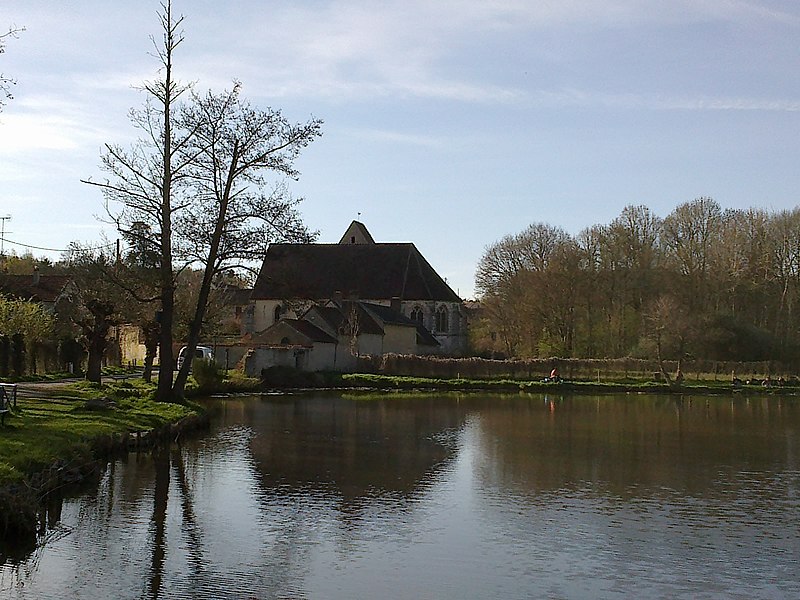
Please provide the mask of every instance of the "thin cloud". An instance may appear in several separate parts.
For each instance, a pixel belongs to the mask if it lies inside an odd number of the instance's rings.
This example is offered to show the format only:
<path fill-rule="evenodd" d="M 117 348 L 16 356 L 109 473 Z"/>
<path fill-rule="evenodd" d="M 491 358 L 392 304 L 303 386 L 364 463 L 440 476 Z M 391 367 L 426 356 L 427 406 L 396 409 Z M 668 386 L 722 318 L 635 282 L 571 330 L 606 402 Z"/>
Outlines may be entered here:
<path fill-rule="evenodd" d="M 432 148 L 440 148 L 445 145 L 442 139 L 435 137 L 415 134 L 411 134 L 394 131 L 367 129 L 352 129 L 344 132 L 356 138 L 372 141 L 396 143 L 407 145 L 418 146 Z"/>
<path fill-rule="evenodd" d="M 679 95 L 670 96 L 629 93 L 611 93 L 574 89 L 540 90 L 529 95 L 522 104 L 527 107 L 546 108 L 566 108 L 570 107 L 611 109 L 618 110 L 674 110 L 697 111 L 756 111 L 779 112 L 800 112 L 800 101 L 785 99 L 774 99 L 739 97 L 722 97 Z"/>

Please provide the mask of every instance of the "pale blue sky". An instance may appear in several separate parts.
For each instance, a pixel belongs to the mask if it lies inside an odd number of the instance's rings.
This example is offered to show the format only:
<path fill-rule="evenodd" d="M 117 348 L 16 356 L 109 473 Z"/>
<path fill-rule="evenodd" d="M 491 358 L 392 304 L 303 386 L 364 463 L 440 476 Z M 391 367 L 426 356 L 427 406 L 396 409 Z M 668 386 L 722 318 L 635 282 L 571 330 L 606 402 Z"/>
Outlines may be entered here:
<path fill-rule="evenodd" d="M 412 241 L 461 296 L 472 296 L 474 270 L 486 246 L 539 220 L 575 233 L 595 223 L 608 223 L 628 204 L 646 204 L 660 217 L 697 196 L 712 196 L 725 208 L 761 207 L 772 210 L 796 207 L 800 185 L 800 2 L 769 0 L 462 0 L 312 1 L 174 0 L 174 12 L 185 14 L 185 41 L 176 54 L 176 75 L 202 90 L 227 88 L 235 77 L 243 83 L 243 95 L 257 105 L 280 108 L 293 120 L 324 119 L 324 135 L 300 158 L 301 180 L 292 185 L 308 225 L 321 231 L 320 242 L 336 242 L 352 219 L 360 217 L 377 241 Z M 98 159 L 104 142 L 127 143 L 136 134 L 127 121 L 127 109 L 140 106 L 144 97 L 132 87 L 157 73 L 149 35 L 159 35 L 156 1 L 3 0 L 0 27 L 15 25 L 28 28 L 0 57 L 0 72 L 16 77 L 15 97 L 0 115 L 0 216 L 9 215 L 7 240 L 60 249 L 73 240 L 89 242 L 114 233 L 94 218 L 104 213 L 101 193 L 78 180 L 102 177 Z M 25 250 L 7 242 L 6 249 Z"/>

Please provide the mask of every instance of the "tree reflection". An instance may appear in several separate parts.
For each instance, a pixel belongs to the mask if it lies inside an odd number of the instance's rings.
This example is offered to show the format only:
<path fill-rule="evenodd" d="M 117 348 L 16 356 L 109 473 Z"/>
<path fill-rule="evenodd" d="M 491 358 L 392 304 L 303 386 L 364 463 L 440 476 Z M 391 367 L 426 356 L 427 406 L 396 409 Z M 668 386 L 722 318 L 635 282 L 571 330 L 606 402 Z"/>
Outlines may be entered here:
<path fill-rule="evenodd" d="M 186 472 L 183 452 L 180 446 L 175 445 L 172 450 L 172 460 L 176 475 L 180 497 L 183 531 L 189 540 L 187 547 L 189 562 L 191 566 L 194 581 L 204 580 L 205 575 L 204 545 L 202 537 L 202 529 L 197 520 L 194 508 L 194 502 L 190 484 Z"/>
<path fill-rule="evenodd" d="M 150 576 L 149 581 L 149 597 L 153 599 L 158 598 L 160 594 L 166 549 L 165 539 L 170 478 L 170 454 L 169 449 L 157 448 L 152 451 L 153 462 L 155 469 L 155 474 L 152 517 L 151 522 L 152 539 Z"/>
<path fill-rule="evenodd" d="M 516 400 L 503 410 L 487 410 L 483 415 L 476 443 L 485 459 L 478 475 L 487 487 L 515 489 L 528 495 L 589 485 L 594 491 L 622 498 L 668 489 L 689 495 L 706 495 L 717 486 L 726 469 L 759 470 L 780 462 L 796 463 L 798 450 L 789 438 L 779 433 L 783 428 L 773 427 L 778 419 L 800 420 L 800 407 L 771 398 L 750 400 L 745 398 L 671 397 L 639 399 L 631 396 L 605 396 L 599 397 L 545 398 L 544 402 L 533 398 L 527 402 Z"/>

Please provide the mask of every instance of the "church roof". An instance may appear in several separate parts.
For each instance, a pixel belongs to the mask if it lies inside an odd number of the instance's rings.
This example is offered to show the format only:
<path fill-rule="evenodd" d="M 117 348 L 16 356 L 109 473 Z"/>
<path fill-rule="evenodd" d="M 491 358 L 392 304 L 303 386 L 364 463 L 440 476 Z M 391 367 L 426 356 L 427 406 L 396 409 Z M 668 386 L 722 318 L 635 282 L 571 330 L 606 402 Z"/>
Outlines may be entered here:
<path fill-rule="evenodd" d="M 353 220 L 345 232 L 339 242 L 339 244 L 347 244 L 364 243 L 373 244 L 376 242 L 363 223 Z"/>
<path fill-rule="evenodd" d="M 412 243 L 356 243 L 352 244 L 271 244 L 268 250 L 252 294 L 252 299 L 327 299 L 340 294 L 345 297 L 372 300 L 388 300 L 394 298 L 405 300 L 433 300 L 459 302 L 460 298 L 436 272 Z"/>

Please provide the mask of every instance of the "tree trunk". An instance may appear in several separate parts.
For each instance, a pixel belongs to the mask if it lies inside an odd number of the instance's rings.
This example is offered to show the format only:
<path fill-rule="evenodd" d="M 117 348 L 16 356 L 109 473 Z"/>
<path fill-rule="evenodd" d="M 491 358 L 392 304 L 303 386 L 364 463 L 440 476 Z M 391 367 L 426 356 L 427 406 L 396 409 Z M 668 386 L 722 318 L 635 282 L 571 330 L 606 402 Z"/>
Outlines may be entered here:
<path fill-rule="evenodd" d="M 159 327 L 157 322 L 151 321 L 146 321 L 141 326 L 144 338 L 145 354 L 143 369 L 143 380 L 149 383 L 152 379 L 153 366 L 159 343 Z"/>
<path fill-rule="evenodd" d="M 225 187 L 221 197 L 214 230 L 205 266 L 203 279 L 199 293 L 194 317 L 191 323 L 187 341 L 186 357 L 176 377 L 173 388 L 174 397 L 183 399 L 185 387 L 192 361 L 187 359 L 194 356 L 195 349 L 199 341 L 202 329 L 202 325 L 211 291 L 211 285 L 216 272 L 218 253 L 227 217 L 227 211 L 239 156 L 239 144 L 238 139 L 234 144 L 233 152 L 227 175 Z"/>
<path fill-rule="evenodd" d="M 88 349 L 87 368 L 85 377 L 88 381 L 96 383 L 101 383 L 101 376 L 102 362 L 107 344 L 107 334 L 110 327 L 105 321 L 96 322 L 94 328 L 87 337 L 89 338 Z"/>

